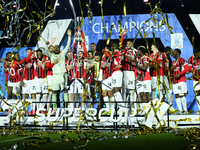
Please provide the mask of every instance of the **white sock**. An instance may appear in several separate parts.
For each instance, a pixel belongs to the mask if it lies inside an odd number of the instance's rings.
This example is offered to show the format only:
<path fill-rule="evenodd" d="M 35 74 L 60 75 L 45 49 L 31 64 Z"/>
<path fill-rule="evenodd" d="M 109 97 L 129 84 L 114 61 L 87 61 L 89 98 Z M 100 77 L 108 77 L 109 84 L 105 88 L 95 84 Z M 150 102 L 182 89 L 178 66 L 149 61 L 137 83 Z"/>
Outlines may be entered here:
<path fill-rule="evenodd" d="M 152 100 L 156 99 L 156 92 L 154 91 L 150 92 L 152 93 Z"/>
<path fill-rule="evenodd" d="M 123 102 L 121 93 L 119 92 L 118 92 L 114 94 L 114 96 L 117 102 Z M 124 105 L 124 103 L 119 103 L 117 104 L 121 105 L 120 108 L 123 108 L 121 106 L 125 106 Z"/>
<path fill-rule="evenodd" d="M 57 100 L 57 95 L 58 94 L 54 93 L 52 95 L 52 102 L 56 102 Z M 53 103 L 53 109 L 56 109 L 57 104 L 55 103 Z"/>
<path fill-rule="evenodd" d="M 175 98 L 179 111 L 182 111 L 181 99 L 179 98 Z"/>
<path fill-rule="evenodd" d="M 114 94 L 116 97 L 116 101 L 123 101 L 122 98 L 122 96 L 120 92 L 118 92 Z"/>
<path fill-rule="evenodd" d="M 133 102 L 134 100 L 134 91 L 130 91 L 130 102 Z M 128 95 L 127 97 L 127 102 L 128 100 Z"/>
<path fill-rule="evenodd" d="M 37 105 L 37 109 L 39 109 L 41 105 L 40 105 L 39 101 L 40 103 L 40 99 L 41 95 L 40 94 L 36 94 L 36 101 L 38 102 Z"/>
<path fill-rule="evenodd" d="M 187 101 L 185 97 L 180 98 L 182 99 L 182 103 L 183 105 L 184 111 L 187 111 Z"/>
<path fill-rule="evenodd" d="M 171 103 L 170 93 L 167 93 L 166 96 L 167 100 L 169 105 L 171 105 L 172 101 Z"/>
<path fill-rule="evenodd" d="M 197 105 L 200 112 L 200 105 L 199 105 L 200 104 L 200 96 L 196 96 L 197 99 L 197 101 L 199 101 L 197 102 Z M 199 103 L 198 102 L 199 102 Z"/>
<path fill-rule="evenodd" d="M 31 106 L 31 110 L 35 110 L 35 104 L 37 103 L 32 103 Z M 35 101 L 34 99 L 33 102 Z"/>
<path fill-rule="evenodd" d="M 42 100 L 42 102 L 47 102 L 48 102 L 47 95 L 48 94 L 44 94 Z M 41 103 L 41 108 L 44 108 L 45 104 L 45 103 Z M 46 104 L 49 105 L 47 103 Z"/>
<path fill-rule="evenodd" d="M 131 91 L 130 98 L 130 102 L 136 102 L 137 96 L 135 91 Z M 139 104 L 135 103 L 134 104 L 135 109 L 137 109 L 137 105 Z"/>
<path fill-rule="evenodd" d="M 110 107 L 108 108 L 113 109 L 114 109 L 115 104 L 114 103 L 110 103 Z M 114 97 L 111 97 L 110 100 L 110 102 L 114 102 Z"/>
<path fill-rule="evenodd" d="M 104 103 L 105 101 L 106 108 L 110 109 L 109 108 L 108 97 L 109 96 L 103 97 Z"/>
<path fill-rule="evenodd" d="M 129 93 L 125 93 L 128 94 L 127 97 L 125 95 L 124 98 L 122 96 L 122 100 L 123 98 L 126 102 L 125 106 L 128 107 L 129 97 L 130 99 L 130 94 Z"/>
<path fill-rule="evenodd" d="M 73 106 L 74 103 L 69 103 L 69 104 L 68 108 L 73 109 L 74 108 L 74 104 Z"/>

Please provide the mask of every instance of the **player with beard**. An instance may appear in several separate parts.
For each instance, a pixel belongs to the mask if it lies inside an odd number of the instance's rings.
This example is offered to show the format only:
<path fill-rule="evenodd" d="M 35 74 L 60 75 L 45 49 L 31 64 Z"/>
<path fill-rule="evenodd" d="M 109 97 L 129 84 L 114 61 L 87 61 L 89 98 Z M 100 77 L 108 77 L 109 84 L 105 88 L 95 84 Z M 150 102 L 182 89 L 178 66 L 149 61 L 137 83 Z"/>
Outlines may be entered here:
<path fill-rule="evenodd" d="M 53 74 L 52 91 L 53 89 L 52 100 L 54 102 L 58 101 L 57 100 L 57 94 L 59 93 L 60 89 L 64 89 L 65 85 L 67 85 L 66 71 L 65 64 L 65 57 L 69 49 L 71 42 L 71 30 L 68 30 L 67 32 L 68 36 L 68 40 L 67 45 L 65 48 L 62 52 L 60 52 L 60 48 L 57 44 L 55 47 L 54 53 L 50 53 L 48 50 L 48 47 L 46 46 L 45 50 L 45 52 L 50 58 L 52 63 L 53 62 L 56 60 L 58 60 L 58 63 L 54 65 L 52 69 L 53 70 Z M 53 105 L 53 112 L 51 113 L 54 113 L 57 106 L 55 102 L 54 104 Z M 67 102 L 68 97 L 67 93 L 64 93 L 64 100 L 66 100 Z M 55 42 L 55 38 L 54 37 L 52 41 L 53 43 Z M 49 45 L 49 42 L 46 42 L 46 45 L 47 45 Z"/>
<path fill-rule="evenodd" d="M 32 99 L 35 98 L 35 91 L 33 87 L 30 85 L 32 85 L 32 81 L 34 78 L 34 70 L 31 62 L 29 62 L 29 59 L 34 57 L 34 55 L 32 55 L 31 51 L 33 50 L 29 48 L 26 50 L 26 54 L 27 56 L 28 57 L 24 58 L 18 62 L 18 65 L 24 65 L 24 70 L 22 82 L 22 89 L 23 97 L 24 99 L 28 99 L 30 93 L 31 95 L 32 93 Z M 5 63 L 7 67 L 9 65 L 9 61 L 6 60 L 2 58 L 2 59 Z M 21 72 L 23 72 L 22 70 Z M 11 65 L 11 62 L 10 63 Z"/>
<path fill-rule="evenodd" d="M 163 84 L 163 78 L 164 74 L 163 72 L 164 62 L 163 60 L 165 59 L 163 53 L 159 51 L 160 45 L 157 41 L 156 43 L 152 43 L 151 45 L 151 49 L 153 52 L 154 53 L 150 54 L 151 63 L 150 66 L 151 64 L 150 72 L 152 80 L 151 84 L 152 88 L 152 99 L 154 100 L 156 97 L 156 92 L 155 94 L 156 88 L 159 94 L 159 99 L 161 100 L 163 98 L 163 94 L 162 91 L 163 87 L 162 82 Z M 159 89 L 158 87 L 159 84 Z"/>
<path fill-rule="evenodd" d="M 15 99 L 17 99 L 16 93 L 17 94 L 22 94 L 18 92 L 20 92 L 21 75 L 22 71 L 21 65 L 19 64 L 20 60 L 19 54 L 16 52 L 14 52 L 13 63 L 12 62 L 8 62 L 7 63 L 5 59 L 3 60 L 4 59 L 0 59 L 4 61 L 3 62 L 6 62 L 6 66 L 6 72 L 5 73 L 9 75 L 8 88 L 9 89 L 8 93 L 12 93 L 12 97 Z M 7 76 L 6 78 L 6 84 L 7 82 Z"/>
<path fill-rule="evenodd" d="M 199 82 L 200 78 L 200 50 L 196 48 L 194 50 L 194 55 L 190 57 L 188 61 L 189 71 L 193 73 L 193 81 L 194 91 L 196 91 L 196 97 L 195 97 L 197 101 L 197 107 L 198 105 L 199 112 L 197 112 L 198 116 L 200 113 L 200 86 Z"/>
<path fill-rule="evenodd" d="M 52 97 L 52 88 L 53 76 L 53 72 L 52 67 L 56 64 L 52 63 L 51 63 L 50 58 L 47 58 L 48 60 L 51 64 L 50 63 L 49 68 L 47 70 L 47 79 L 48 83 L 47 81 L 48 85 L 48 93 L 49 91 L 48 96 L 48 101 L 51 101 Z M 48 49 L 50 53 L 53 53 L 55 48 L 53 47 L 55 46 L 52 45 L 48 46 Z M 50 105 L 48 103 L 47 107 L 47 111 Z"/>
<path fill-rule="evenodd" d="M 140 96 L 143 103 L 141 104 L 140 105 L 140 110 L 139 114 L 143 114 L 142 113 L 143 108 L 146 102 L 147 104 L 151 99 L 151 94 L 150 96 L 151 88 L 151 84 L 150 67 L 150 61 L 149 57 L 144 54 L 147 52 L 145 47 L 143 46 L 139 46 L 138 49 L 138 54 L 139 58 L 138 63 L 138 67 L 140 71 L 139 81 L 137 91 Z M 131 63 L 133 64 L 131 65 L 136 66 L 136 63 L 134 62 Z"/>
<path fill-rule="evenodd" d="M 188 70 L 188 67 L 187 62 L 184 58 L 180 57 L 181 53 L 181 50 L 179 49 L 175 49 L 173 55 L 173 56 L 175 59 L 172 63 L 171 72 L 172 70 L 173 84 L 173 88 L 177 105 L 179 110 L 178 114 L 187 114 L 187 102 L 185 96 L 186 94 L 187 96 L 187 86 L 186 81 L 185 74 Z M 181 100 L 182 98 L 182 102 L 184 110 L 182 110 Z"/>
<path fill-rule="evenodd" d="M 94 82 L 94 78 L 93 80 L 94 76 L 94 69 L 91 68 L 87 74 L 86 73 L 86 78 L 87 84 L 86 82 L 87 94 L 86 99 L 91 102 L 93 101 L 94 97 L 94 88 L 91 88 L 90 85 L 94 85 L 95 84 Z M 85 59 L 86 66 L 88 66 L 95 62 L 93 52 L 91 50 L 87 52 L 87 57 L 88 55 L 87 59 Z M 88 104 L 89 106 L 89 103 Z"/>
<path fill-rule="evenodd" d="M 26 53 L 27 57 L 21 60 L 19 63 L 20 64 L 24 66 L 22 86 L 23 99 L 28 99 L 29 95 L 31 95 L 31 99 L 36 100 L 36 89 L 35 82 L 34 78 L 35 79 L 33 63 L 32 61 L 33 61 L 34 54 L 35 50 L 31 51 L 33 50 L 29 48 L 26 51 Z M 34 115 L 35 113 L 35 103 L 32 103 L 31 106 L 31 111 L 30 113 Z"/>
<path fill-rule="evenodd" d="M 86 65 L 88 70 L 89 69 L 90 69 L 89 72 L 92 70 L 93 74 L 93 77 L 90 78 L 93 78 L 94 83 L 92 83 L 92 85 L 98 88 L 100 88 L 98 84 L 99 84 L 99 80 L 101 83 L 102 79 L 102 69 L 100 68 L 101 66 L 100 60 L 101 58 L 101 52 L 96 51 L 98 52 L 95 53 L 94 60 L 92 63 L 93 64 Z M 95 94 L 94 96 L 96 97 L 99 97 L 98 93 L 99 94 L 96 90 L 95 88 L 94 91 L 92 94 L 96 93 Z M 89 102 L 92 102 L 92 100 L 91 98 Z M 92 87 L 91 89 L 93 89 Z"/>
<path fill-rule="evenodd" d="M 87 57 L 88 55 L 87 60 L 92 61 L 94 58 L 93 52 L 91 50 L 87 52 Z"/>
<path fill-rule="evenodd" d="M 18 61 L 18 65 L 23 65 L 24 67 L 24 71 L 20 71 L 23 72 L 22 87 L 23 99 L 28 99 L 29 95 L 30 94 L 31 94 L 31 98 L 35 100 L 36 98 L 36 94 L 35 96 L 36 89 L 34 85 L 33 87 L 34 83 L 34 70 L 31 60 L 29 62 L 29 59 L 34 57 L 34 55 L 32 55 L 31 51 L 33 50 L 29 48 L 26 51 L 26 53 L 27 57 L 23 59 L 19 62 Z M 31 104 L 34 105 L 34 103 Z M 8 63 L 7 61 L 6 64 Z"/>
<path fill-rule="evenodd" d="M 24 65 L 23 81 L 22 85 L 22 89 L 23 97 L 24 99 L 28 99 L 30 93 L 32 99 L 36 99 L 36 87 L 34 85 L 34 77 L 35 79 L 34 72 L 34 68 L 32 64 L 32 59 L 34 56 L 34 50 L 32 53 L 32 49 L 28 48 L 26 51 L 26 53 L 27 57 L 23 59 L 19 62 L 20 65 Z"/>
<path fill-rule="evenodd" d="M 113 43 L 111 48 L 114 52 L 112 58 L 112 86 L 114 94 L 113 94 L 117 102 L 123 102 L 122 96 L 119 90 L 120 90 L 121 87 L 122 89 L 122 80 L 123 76 L 122 69 L 122 64 L 123 56 L 121 50 L 118 49 L 118 43 Z M 119 105 L 124 105 L 123 103 L 119 103 Z M 124 109 L 121 106 L 118 108 Z"/>
<path fill-rule="evenodd" d="M 109 106 L 109 101 L 113 102 L 114 100 L 112 89 L 112 83 L 111 72 L 112 74 L 111 69 L 111 63 L 112 59 L 111 58 L 112 54 L 109 50 L 112 48 L 110 46 L 106 46 L 104 52 L 103 50 L 104 54 L 102 58 L 101 68 L 102 70 L 102 77 L 103 81 L 102 86 L 102 94 L 104 102 L 105 102 L 106 108 L 110 109 L 110 111 L 108 112 L 104 112 L 104 114 L 110 113 L 113 109 L 114 111 L 114 103 L 110 103 L 110 104 Z"/>
<path fill-rule="evenodd" d="M 39 102 L 41 97 L 41 94 L 43 94 L 42 99 L 43 102 L 47 102 L 48 100 L 47 96 L 48 92 L 47 81 L 46 76 L 47 78 L 47 74 L 46 70 L 48 70 L 51 66 L 50 60 L 49 60 L 47 56 L 42 54 L 42 50 L 40 49 L 39 48 L 36 52 L 36 58 L 35 56 L 32 60 L 32 63 L 34 67 L 35 82 L 36 90 L 36 100 Z M 39 103 L 37 105 L 37 109 L 42 108 L 45 106 L 45 103 Z M 32 114 L 35 114 L 35 109 L 33 106 L 32 110 Z M 54 63 L 55 65 L 57 62 L 57 60 L 55 60 Z M 33 51 L 29 54 L 31 54 L 35 51 Z M 44 113 L 43 111 L 42 113 Z"/>
<path fill-rule="evenodd" d="M 96 44 L 95 43 L 91 43 L 90 46 L 90 51 L 94 52 L 93 53 L 93 57 L 95 55 L 96 51 Z"/>
<path fill-rule="evenodd" d="M 131 64 L 135 62 L 135 58 L 137 58 L 137 52 L 134 48 L 133 50 L 133 42 L 131 41 L 127 41 L 126 43 L 126 47 L 123 51 L 124 59 L 122 64 L 123 68 L 122 67 L 123 71 L 123 78 L 124 84 L 123 86 L 126 91 L 126 96 L 127 96 L 129 92 L 130 94 L 130 100 L 131 102 L 136 101 L 136 97 L 137 97 L 135 90 L 135 72 L 137 71 L 136 67 Z M 128 31 L 128 29 L 127 28 L 124 32 L 123 37 L 125 36 Z"/>
<path fill-rule="evenodd" d="M 16 52 L 14 52 L 13 63 L 12 61 L 12 57 L 11 59 L 12 55 L 10 58 L 10 53 L 8 53 L 6 59 L 1 58 L 1 60 L 6 63 L 4 64 L 6 68 L 5 69 L 5 80 L 7 85 L 7 81 L 8 83 L 8 92 L 9 98 L 17 99 L 17 93 L 21 98 L 20 88 L 21 80 L 21 76 L 22 70 L 21 65 L 19 65 L 20 58 L 18 53 Z M 10 109 L 7 113 L 7 114 L 10 113 Z M 6 80 L 8 80 L 8 75 L 9 77 L 9 81 Z"/>
<path fill-rule="evenodd" d="M 85 74 L 86 64 L 84 60 L 84 55 L 83 51 L 79 51 L 78 53 L 78 57 L 73 60 L 73 63 L 70 69 L 70 73 L 72 77 L 73 82 L 72 83 L 70 86 L 70 92 L 69 90 L 70 96 L 70 102 L 74 102 L 74 95 L 77 91 L 80 95 L 82 100 L 83 96 L 83 85 L 82 85 L 84 82 Z M 69 106 L 70 109 L 73 109 L 74 108 L 73 103 L 70 103 Z"/>

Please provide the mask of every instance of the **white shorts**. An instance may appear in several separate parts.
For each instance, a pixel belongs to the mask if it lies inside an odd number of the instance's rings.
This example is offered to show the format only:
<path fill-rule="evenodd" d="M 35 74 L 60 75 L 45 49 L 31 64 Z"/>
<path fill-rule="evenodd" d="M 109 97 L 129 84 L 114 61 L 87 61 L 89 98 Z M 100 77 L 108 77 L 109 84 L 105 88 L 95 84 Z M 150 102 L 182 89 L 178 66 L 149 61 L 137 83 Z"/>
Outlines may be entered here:
<path fill-rule="evenodd" d="M 115 71 L 114 73 L 113 71 L 112 78 L 112 87 L 122 87 L 122 79 L 123 75 L 122 71 Z"/>
<path fill-rule="evenodd" d="M 45 78 L 39 78 L 35 77 L 35 83 L 36 89 L 36 93 L 46 93 L 44 94 L 48 93 L 47 83 L 47 79 Z"/>
<path fill-rule="evenodd" d="M 70 90 L 69 92 L 70 94 L 73 93 L 77 93 L 75 92 L 82 93 L 83 93 L 83 85 L 76 79 L 75 79 L 70 86 Z M 84 80 L 83 79 L 79 79 L 83 82 L 84 84 Z"/>
<path fill-rule="evenodd" d="M 20 83 L 22 82 L 16 82 L 16 83 L 8 81 L 8 87 L 12 87 L 13 88 L 12 93 L 17 94 L 19 94 L 20 90 Z"/>
<path fill-rule="evenodd" d="M 187 93 L 187 86 L 186 82 L 179 82 L 181 83 L 173 84 L 174 95 L 175 94 L 184 95 L 182 94 Z"/>
<path fill-rule="evenodd" d="M 103 81 L 102 86 L 102 90 L 106 90 L 111 91 L 112 89 L 112 78 L 110 77 L 104 80 Z M 106 87 L 106 85 L 107 85 L 107 86 Z M 109 87 L 110 87 L 110 88 L 109 89 Z"/>
<path fill-rule="evenodd" d="M 149 92 L 150 94 L 151 90 L 151 80 L 147 80 L 143 81 L 139 81 L 139 83 L 137 83 L 137 93 L 138 93 L 145 92 L 143 93 Z"/>
<path fill-rule="evenodd" d="M 157 77 L 151 77 L 151 82 L 152 80 L 151 85 L 152 90 L 153 89 L 157 89 L 156 88 L 158 89 L 157 82 Z M 160 76 L 160 81 L 159 88 L 160 90 L 163 89 L 163 76 Z"/>
<path fill-rule="evenodd" d="M 52 90 L 52 86 L 53 76 L 47 76 L 48 85 L 48 89 Z"/>
<path fill-rule="evenodd" d="M 67 84 L 67 78 L 65 73 L 61 73 L 63 74 L 55 74 L 53 75 L 52 88 L 53 91 L 59 91 L 61 88 L 61 90 L 64 89 L 64 88 Z"/>
<path fill-rule="evenodd" d="M 134 71 L 123 71 L 123 75 L 124 87 L 126 89 L 135 89 L 135 75 Z"/>
<path fill-rule="evenodd" d="M 24 80 L 23 82 L 25 83 L 25 87 L 22 86 L 22 94 L 31 94 L 36 93 L 36 89 L 35 82 L 36 84 L 35 79 L 31 80 Z"/>
<path fill-rule="evenodd" d="M 194 87 L 194 91 L 199 91 L 200 90 L 200 83 L 198 84 L 198 81 L 193 81 L 193 87 Z M 197 84 L 197 85 L 196 84 Z M 196 86 L 195 86 L 196 85 Z"/>

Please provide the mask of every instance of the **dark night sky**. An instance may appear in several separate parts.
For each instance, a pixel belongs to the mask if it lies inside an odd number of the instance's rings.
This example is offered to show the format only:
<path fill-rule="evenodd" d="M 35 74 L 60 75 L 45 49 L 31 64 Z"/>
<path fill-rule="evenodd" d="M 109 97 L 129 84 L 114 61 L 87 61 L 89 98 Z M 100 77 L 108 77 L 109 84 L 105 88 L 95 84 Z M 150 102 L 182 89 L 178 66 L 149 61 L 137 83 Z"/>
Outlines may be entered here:
<path fill-rule="evenodd" d="M 199 8 L 200 4 L 200 0 L 161 0 L 160 8 L 161 8 L 163 12 L 168 13 L 172 13 L 176 14 L 177 17 L 186 33 L 190 40 L 191 41 L 193 36 L 195 36 L 195 41 L 199 41 L 200 40 L 200 36 L 191 20 L 189 16 L 189 14 L 200 14 L 200 10 Z M 112 3 L 115 1 L 113 0 L 104 0 L 103 6 L 103 10 L 104 16 L 107 15 L 119 15 L 123 14 L 123 6 L 124 2 L 126 2 L 127 8 L 127 14 L 146 14 L 151 12 L 150 7 L 143 2 L 143 0 L 116 0 L 116 3 Z M 72 10 L 69 4 L 69 0 L 58 0 L 59 4 L 60 4 L 57 8 L 56 13 L 57 13 L 54 17 L 48 18 L 51 19 L 64 19 L 73 18 L 73 15 Z M 26 13 L 30 18 L 30 12 L 34 10 L 38 12 L 40 11 L 44 12 L 45 0 L 28 0 L 28 9 L 26 9 Z M 92 11 L 94 16 L 100 16 L 101 14 L 101 8 L 99 2 L 99 0 L 91 0 L 92 3 L 90 7 Z M 29 46 L 35 46 L 37 42 L 38 31 L 34 33 L 28 45 Z M 74 5 L 77 16 L 81 16 L 81 13 L 79 5 L 79 0 L 72 0 Z M 83 16 L 86 17 L 87 13 L 86 0 L 81 0 L 81 4 L 83 11 Z M 1 22 L 0 26 L 0 30 L 3 30 L 5 22 L 5 17 L 0 16 L 0 20 Z M 0 47 L 8 47 L 8 46 L 5 41 L 1 41 Z M 158 0 L 149 0 L 153 6 L 158 3 Z M 48 0 L 48 2 L 47 6 L 54 4 L 55 0 Z M 22 41 L 23 43 L 26 39 L 26 32 L 23 38 L 22 37 Z M 22 5 L 26 4 L 25 3 L 25 0 L 20 0 Z M 10 0 L 5 0 L 5 2 L 8 2 L 12 0 Z M 38 5 L 39 9 L 35 6 Z M 33 18 L 37 21 L 39 20 L 34 18 Z M 200 43 L 200 42 L 196 42 L 196 44 Z M 44 25 L 47 23 L 45 21 Z"/>

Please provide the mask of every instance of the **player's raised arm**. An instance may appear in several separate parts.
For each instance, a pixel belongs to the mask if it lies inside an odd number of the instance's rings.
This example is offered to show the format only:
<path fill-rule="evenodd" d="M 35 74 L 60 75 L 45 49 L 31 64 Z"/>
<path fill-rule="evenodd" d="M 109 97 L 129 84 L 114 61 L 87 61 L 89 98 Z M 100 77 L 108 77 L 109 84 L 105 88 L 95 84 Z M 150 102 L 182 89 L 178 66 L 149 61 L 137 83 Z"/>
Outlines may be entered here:
<path fill-rule="evenodd" d="M 128 31 L 128 27 L 125 31 L 124 29 L 124 32 L 121 37 L 122 48 L 124 45 L 123 44 L 125 35 L 126 35 Z"/>
<path fill-rule="evenodd" d="M 68 52 L 71 42 L 71 30 L 69 28 L 67 32 L 68 38 L 68 40 L 67 45 L 63 51 L 63 53 L 62 51 L 63 55 L 66 55 L 67 51 Z"/>

